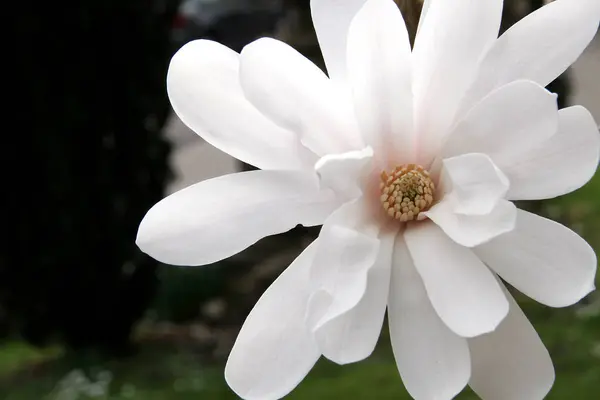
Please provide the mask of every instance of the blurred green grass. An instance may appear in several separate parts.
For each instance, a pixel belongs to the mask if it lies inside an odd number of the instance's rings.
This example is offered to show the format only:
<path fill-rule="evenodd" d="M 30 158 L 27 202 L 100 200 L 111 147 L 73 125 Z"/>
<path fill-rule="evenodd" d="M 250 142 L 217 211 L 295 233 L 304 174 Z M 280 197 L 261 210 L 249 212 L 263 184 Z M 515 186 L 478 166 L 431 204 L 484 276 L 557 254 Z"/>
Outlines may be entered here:
<path fill-rule="evenodd" d="M 133 399 L 138 400 L 236 399 L 235 395 L 228 389 L 223 377 L 223 364 L 202 363 L 199 355 L 177 344 L 145 344 L 137 355 L 125 360 L 100 360 L 88 355 L 77 358 L 64 355 L 56 348 L 36 350 L 18 341 L 0 343 L 0 399 L 9 400 Z M 594 293 L 577 306 L 564 309 L 549 309 L 521 296 L 517 297 L 551 353 L 557 372 L 557 379 L 548 399 L 563 400 L 568 399 L 595 400 L 600 390 L 600 295 Z M 307 378 L 288 398 L 294 400 L 340 398 L 352 400 L 373 399 L 409 399 L 398 377 L 385 328 L 378 349 L 370 358 L 360 363 L 341 367 L 324 360 L 320 361 Z M 555 219 L 567 224 L 584 236 L 595 249 L 600 253 L 600 173 L 589 184 L 575 193 L 543 203 L 545 210 Z M 110 371 L 111 377 L 108 393 L 84 393 L 104 371 Z M 78 369 L 82 370 L 91 382 L 64 384 L 64 377 Z M 457 398 L 461 399 L 477 399 L 468 389 Z"/>

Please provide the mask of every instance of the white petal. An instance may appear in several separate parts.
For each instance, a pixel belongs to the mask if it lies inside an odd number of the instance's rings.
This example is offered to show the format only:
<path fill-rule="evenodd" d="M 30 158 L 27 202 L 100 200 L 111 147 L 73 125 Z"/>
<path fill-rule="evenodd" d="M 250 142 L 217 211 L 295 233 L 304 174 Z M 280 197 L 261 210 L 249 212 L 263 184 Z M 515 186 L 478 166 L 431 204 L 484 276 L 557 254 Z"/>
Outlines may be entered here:
<path fill-rule="evenodd" d="M 316 362 L 320 355 L 316 342 L 304 323 L 304 318 L 309 291 L 309 270 L 317 245 L 313 243 L 296 259 L 266 291 L 259 300 L 247 318 L 240 332 L 229 356 L 225 371 L 225 377 L 230 387 L 241 397 L 247 400 L 260 400 L 279 399 L 287 394 L 300 383 Z"/>
<path fill-rule="evenodd" d="M 559 76 L 577 59 L 593 38 L 597 31 L 600 18 L 600 2 L 596 0 L 556 0 L 527 16 L 510 28 L 498 39 L 482 61 L 477 79 L 463 101 L 462 108 L 465 112 L 480 99 L 496 88 L 515 80 L 525 79 L 534 81 L 543 86 L 547 85 Z"/>
<path fill-rule="evenodd" d="M 513 231 L 499 237 L 490 242 L 478 247 L 474 251 L 485 263 L 505 280 L 516 288 L 537 301 L 552 307 L 563 307 L 573 304 L 594 290 L 594 279 L 597 267 L 597 260 L 593 249 L 579 236 L 567 228 L 553 221 L 519 210 L 517 217 L 517 225 Z"/>
<path fill-rule="evenodd" d="M 367 285 L 364 295 L 355 307 L 343 314 L 329 321 L 314 332 L 320 350 L 325 357 L 339 364 L 353 363 L 367 358 L 374 350 L 380 334 L 384 319 L 390 284 L 390 271 L 392 259 L 392 251 L 397 229 L 387 230 L 380 235 L 380 243 L 379 252 L 376 262 L 368 271 Z"/>
<path fill-rule="evenodd" d="M 416 268 L 422 278 L 429 297 L 436 312 L 451 330 L 463 337 L 473 337 L 494 330 L 506 315 L 508 311 L 508 303 L 501 289 L 493 275 L 471 250 L 455 243 L 439 228 L 433 223 L 424 221 L 409 226 L 404 235 L 407 245 Z"/>
<path fill-rule="evenodd" d="M 377 156 L 381 159 L 383 169 L 389 169 L 391 162 L 395 165 L 415 162 L 411 70 L 411 49 L 407 30 L 400 10 L 392 0 L 369 0 L 351 23 L 348 40 L 348 77 L 353 93 L 355 110 L 365 142 L 373 147 Z"/>
<path fill-rule="evenodd" d="M 309 168 L 315 159 L 308 150 L 301 146 L 297 137 L 291 132 L 277 126 L 267 119 L 246 100 L 240 87 L 238 74 L 239 62 L 237 53 L 215 42 L 204 40 L 196 40 L 185 45 L 174 56 L 169 67 L 167 78 L 167 90 L 173 109 L 182 121 L 209 143 L 236 158 L 262 169 L 290 169 Z"/>
<path fill-rule="evenodd" d="M 467 215 L 455 212 L 452 207 L 452 202 L 445 201 L 437 204 L 424 214 L 443 230 L 450 238 L 458 244 L 467 247 L 474 247 L 490 241 L 499 236 L 513 230 L 515 226 L 517 215 L 517 209 L 514 204 L 501 198 L 495 205 L 490 213 L 485 215 Z"/>
<path fill-rule="evenodd" d="M 362 150 L 349 152 L 340 154 L 333 154 L 322 157 L 315 165 L 315 169 L 319 177 L 321 185 L 325 188 L 330 188 L 335 191 L 338 195 L 346 196 L 349 200 L 359 197 L 362 193 L 363 181 L 368 178 L 373 156 L 373 151 L 371 147 L 367 147 Z"/>
<path fill-rule="evenodd" d="M 461 214 L 470 215 L 481 215 L 488 214 L 495 206 L 498 200 L 504 197 L 510 185 L 508 180 L 504 174 L 487 155 L 479 153 L 470 153 L 443 160 L 444 172 L 442 176 L 444 187 L 451 188 L 451 197 L 455 200 L 454 211 Z"/>
<path fill-rule="evenodd" d="M 558 128 L 558 118 L 556 96 L 535 83 L 527 81 L 518 81 L 506 85 L 493 92 L 476 105 L 455 128 L 444 145 L 442 151 L 442 158 L 469 153 L 486 153 L 500 169 L 506 173 L 505 169 L 554 134 Z M 511 176 L 507 174 L 510 181 Z"/>
<path fill-rule="evenodd" d="M 516 217 L 516 207 L 511 203 L 503 199 L 509 187 L 509 182 L 505 175 L 498 169 L 487 155 L 478 153 L 470 153 L 443 160 L 443 171 L 440 185 L 446 193 L 440 202 L 423 213 L 435 223 L 453 240 L 462 246 L 471 247 L 484 243 L 514 228 Z"/>
<path fill-rule="evenodd" d="M 377 231 L 373 234 L 365 224 L 365 203 L 361 198 L 344 205 L 334 212 L 325 222 L 318 239 L 318 245 L 310 276 L 313 293 L 311 297 L 307 317 L 307 324 L 315 331 L 328 322 L 356 306 L 364 295 L 367 285 L 368 270 L 374 265 L 379 251 L 380 241 L 377 237 Z"/>
<path fill-rule="evenodd" d="M 431 305 L 421 278 L 417 272 L 402 236 L 398 236 L 395 244 L 388 310 L 388 319 L 391 343 L 397 366 L 406 389 L 415 400 L 437 399 L 442 400 L 451 399 L 463 390 L 469 379 L 471 370 L 467 341 L 454 333 L 442 322 Z"/>
<path fill-rule="evenodd" d="M 349 27 L 354 17 L 367 0 L 310 0 L 312 18 L 314 26 L 329 76 L 333 80 L 345 82 L 346 77 L 346 59 L 347 37 Z"/>
<path fill-rule="evenodd" d="M 263 38 L 248 45 L 243 49 L 240 59 L 240 81 L 246 97 L 263 113 L 281 126 L 297 133 L 304 144 L 319 155 L 349 151 L 363 147 L 359 136 L 349 100 L 341 97 L 340 93 L 321 70 L 305 57 L 288 45 L 275 39 Z"/>
<path fill-rule="evenodd" d="M 150 209 L 140 224 L 136 241 L 141 250 L 162 262 L 175 265 L 203 265 L 221 260 L 239 252 L 266 236 L 284 232 L 300 224 L 309 226 L 321 224 L 337 206 L 330 191 L 320 191 L 315 173 L 286 171 L 262 171 L 258 170 L 228 175 L 206 180 L 168 196 Z"/>
<path fill-rule="evenodd" d="M 551 389 L 555 376 L 554 370 L 550 356 L 535 330 L 510 294 L 505 290 L 510 306 L 510 310 L 507 316 L 495 331 L 469 340 L 469 344 L 472 363 L 472 375 L 469 383 L 472 389 L 482 398 L 488 400 L 542 400 Z"/>
<path fill-rule="evenodd" d="M 432 1 L 427 12 L 427 17 L 424 21 L 415 40 L 413 55 L 413 69 L 414 73 L 413 90 L 415 98 L 415 122 L 419 138 L 417 151 L 419 155 L 419 163 L 427 166 L 431 162 L 440 142 L 452 123 L 462 97 L 475 78 L 479 62 L 484 53 L 497 37 L 502 13 L 502 0 L 455 0 L 453 1 Z"/>
<path fill-rule="evenodd" d="M 572 192 L 587 183 L 594 175 L 598 167 L 600 152 L 600 135 L 597 125 L 589 111 L 579 105 L 559 110 L 559 127 L 557 133 L 541 143 L 513 164 L 505 166 L 505 171 L 511 176 L 511 186 L 507 197 L 516 200 L 530 200 L 551 198 Z"/>
<path fill-rule="evenodd" d="M 420 15 L 417 31 L 417 36 L 419 32 L 424 23 L 429 7 L 432 1 L 433 0 L 423 0 L 422 3 L 423 3 Z"/>

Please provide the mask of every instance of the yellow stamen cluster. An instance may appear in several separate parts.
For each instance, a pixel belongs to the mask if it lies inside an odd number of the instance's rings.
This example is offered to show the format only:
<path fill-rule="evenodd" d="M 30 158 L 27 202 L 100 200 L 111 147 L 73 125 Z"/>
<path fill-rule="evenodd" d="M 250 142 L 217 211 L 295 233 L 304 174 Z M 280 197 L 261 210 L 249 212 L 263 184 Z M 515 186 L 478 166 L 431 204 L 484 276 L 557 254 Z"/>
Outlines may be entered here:
<path fill-rule="evenodd" d="M 389 174 L 385 171 L 381 173 L 381 202 L 388 215 L 403 222 L 415 220 L 421 220 L 426 217 L 422 212 L 427 210 L 432 205 L 435 186 L 427 171 L 421 166 L 414 164 L 409 164 L 397 167 Z"/>

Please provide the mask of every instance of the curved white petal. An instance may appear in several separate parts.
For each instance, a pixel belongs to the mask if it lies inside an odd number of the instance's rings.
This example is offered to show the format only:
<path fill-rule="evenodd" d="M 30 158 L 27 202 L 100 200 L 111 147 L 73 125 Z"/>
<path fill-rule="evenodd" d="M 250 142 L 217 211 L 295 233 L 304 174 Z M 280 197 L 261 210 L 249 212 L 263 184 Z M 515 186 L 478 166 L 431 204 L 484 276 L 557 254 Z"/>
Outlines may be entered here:
<path fill-rule="evenodd" d="M 581 187 L 591 179 L 597 170 L 600 156 L 600 133 L 597 125 L 589 111 L 579 105 L 559 110 L 558 132 L 541 143 L 513 164 L 505 166 L 505 171 L 511 176 L 511 186 L 507 196 L 511 200 L 530 200 L 551 198 L 569 193 Z"/>
<path fill-rule="evenodd" d="M 411 256 L 418 272 L 422 279 L 434 309 L 447 326 L 462 337 L 473 337 L 494 330 L 506 315 L 508 311 L 508 302 L 493 275 L 471 250 L 455 243 L 434 223 L 423 221 L 408 226 L 404 236 Z"/>
<path fill-rule="evenodd" d="M 424 23 L 429 7 L 432 1 L 433 0 L 423 0 L 422 3 L 423 3 L 422 8 L 420 14 L 419 21 L 417 29 L 417 36 L 419 32 Z"/>
<path fill-rule="evenodd" d="M 300 383 L 321 355 L 312 334 L 305 325 L 303 317 L 306 311 L 306 306 L 309 293 L 309 270 L 317 245 L 313 242 L 280 276 L 264 293 L 248 316 L 240 332 L 229 356 L 225 370 L 225 378 L 230 387 L 241 397 L 247 400 L 260 400 L 279 399 L 287 394 Z"/>
<path fill-rule="evenodd" d="M 301 145 L 295 134 L 279 127 L 267 119 L 246 100 L 240 87 L 238 74 L 239 62 L 239 55 L 226 47 L 215 42 L 204 40 L 196 40 L 185 45 L 175 54 L 170 64 L 167 79 L 167 91 L 174 111 L 184 123 L 209 143 L 236 158 L 262 169 L 295 169 L 310 168 L 315 159 L 314 155 Z"/>
<path fill-rule="evenodd" d="M 467 215 L 455 212 L 452 206 L 452 202 L 446 201 L 437 204 L 424 214 L 443 230 L 450 238 L 458 244 L 467 247 L 474 247 L 490 241 L 499 236 L 513 230 L 515 226 L 517 215 L 517 207 L 512 203 L 501 198 L 494 206 L 490 213 L 483 215 Z"/>
<path fill-rule="evenodd" d="M 471 372 L 471 367 L 467 340 L 454 333 L 441 321 L 431 304 L 421 278 L 416 270 L 407 247 L 402 236 L 398 236 L 394 250 L 388 309 L 388 320 L 392 347 L 400 375 L 407 390 L 415 400 L 427 400 L 431 399 L 448 400 L 453 398 L 467 385 Z"/>
<path fill-rule="evenodd" d="M 483 153 L 488 155 L 499 168 L 511 178 L 505 169 L 522 158 L 529 152 L 554 134 L 558 128 L 558 118 L 556 96 L 537 84 L 529 81 L 516 81 L 499 88 L 481 101 L 460 121 L 449 136 L 441 151 L 441 159 L 468 153 Z"/>
<path fill-rule="evenodd" d="M 415 162 L 411 70 L 411 50 L 408 33 L 400 10 L 392 0 L 370 0 L 365 4 L 351 24 L 348 39 L 348 79 L 353 93 L 354 107 L 365 143 L 372 146 L 383 168 L 388 169 L 392 166 Z"/>
<path fill-rule="evenodd" d="M 450 192 L 447 196 L 454 200 L 454 212 L 469 215 L 482 215 L 487 214 L 493 210 L 499 199 L 504 197 L 510 186 L 508 179 L 487 155 L 479 153 L 469 153 L 443 160 L 442 186 Z"/>
<path fill-rule="evenodd" d="M 593 249 L 577 234 L 558 223 L 518 209 L 517 222 L 514 230 L 474 249 L 475 253 L 492 269 L 506 281 L 525 294 L 537 301 L 552 307 L 563 307 L 573 304 L 594 290 L 594 279 L 597 267 L 597 260 Z"/>
<path fill-rule="evenodd" d="M 461 99 L 473 81 L 481 58 L 490 45 L 496 40 L 499 30 L 502 11 L 503 0 L 455 0 L 453 1 L 432 1 L 427 12 L 427 17 L 424 21 L 415 40 L 413 55 L 413 86 L 415 113 L 415 124 L 419 138 L 417 143 L 418 163 L 428 167 L 436 153 L 440 142 L 452 124 Z"/>
<path fill-rule="evenodd" d="M 380 241 L 377 237 L 377 231 L 369 231 L 378 228 L 366 226 L 364 199 L 360 198 L 352 202 L 347 203 L 334 212 L 325 222 L 319 235 L 317 248 L 310 274 L 312 293 L 306 318 L 308 326 L 315 331 L 322 327 L 326 323 L 355 307 L 364 295 L 367 285 L 367 279 L 369 270 L 375 263 L 379 251 Z"/>
<path fill-rule="evenodd" d="M 346 196 L 349 200 L 360 196 L 362 192 L 363 183 L 370 169 L 373 156 L 373 151 L 371 147 L 367 147 L 362 150 L 349 152 L 340 154 L 333 154 L 322 157 L 315 165 L 315 169 L 319 177 L 321 185 L 325 188 L 330 188 L 335 191 L 338 196 Z"/>
<path fill-rule="evenodd" d="M 396 235 L 398 229 L 386 230 L 379 235 L 380 243 L 378 256 L 373 266 L 368 270 L 367 285 L 363 296 L 354 308 L 324 324 L 315 331 L 315 337 L 323 356 L 339 364 L 346 364 L 356 362 L 367 358 L 374 350 L 380 334 L 384 319 L 390 284 L 390 272 L 393 246 Z"/>
<path fill-rule="evenodd" d="M 443 167 L 440 185 L 446 193 L 440 202 L 423 213 L 435 223 L 453 240 L 462 246 L 471 247 L 484 243 L 514 228 L 516 217 L 516 206 L 503 199 L 509 187 L 508 180 L 487 155 L 478 153 L 470 153 L 443 160 Z"/>
<path fill-rule="evenodd" d="M 166 197 L 150 209 L 140 224 L 136 241 L 141 250 L 161 262 L 176 265 L 203 265 L 221 260 L 239 252 L 266 236 L 284 232 L 300 224 L 309 226 L 321 224 L 338 205 L 330 191 L 320 191 L 314 172 L 264 171 L 258 170 L 227 175 L 203 181 Z"/>
<path fill-rule="evenodd" d="M 483 399 L 490 400 L 542 400 L 548 393 L 553 385 L 555 374 L 550 355 L 535 330 L 506 289 L 505 293 L 510 305 L 509 313 L 495 331 L 469 340 L 472 366 L 472 375 L 469 384 L 474 391 Z"/>
<path fill-rule="evenodd" d="M 336 81 L 346 82 L 346 59 L 347 37 L 349 27 L 354 17 L 367 0 L 310 0 L 312 19 L 319 43 L 327 69 L 329 77 Z"/>
<path fill-rule="evenodd" d="M 248 45 L 242 50 L 240 58 L 240 80 L 244 93 L 250 102 L 264 114 L 281 126 L 297 133 L 303 144 L 321 156 L 326 154 L 343 152 L 363 148 L 348 98 L 342 98 L 341 94 L 323 72 L 309 60 L 290 46 L 278 40 L 263 37 Z"/>
<path fill-rule="evenodd" d="M 543 86 L 548 85 L 569 67 L 581 54 L 596 34 L 600 18 L 600 3 L 596 0 L 555 0 L 522 19 L 503 34 L 494 44 L 481 63 L 477 79 L 463 100 L 461 109 L 466 111 L 480 99 L 496 88 L 513 81 L 523 79 L 532 80 Z"/>

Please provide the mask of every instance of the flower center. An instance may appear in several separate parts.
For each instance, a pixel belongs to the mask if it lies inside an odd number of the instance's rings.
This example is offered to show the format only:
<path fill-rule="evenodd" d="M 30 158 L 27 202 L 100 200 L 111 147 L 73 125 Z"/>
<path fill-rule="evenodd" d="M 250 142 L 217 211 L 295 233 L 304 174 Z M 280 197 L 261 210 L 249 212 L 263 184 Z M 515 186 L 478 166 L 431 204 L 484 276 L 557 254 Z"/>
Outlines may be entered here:
<path fill-rule="evenodd" d="M 414 220 L 424 220 L 425 216 L 422 212 L 427 210 L 432 205 L 435 186 L 427 171 L 422 166 L 414 164 L 408 164 L 396 167 L 391 173 L 384 171 L 381 174 L 381 202 L 384 209 L 390 217 L 394 218 L 403 222 Z"/>

